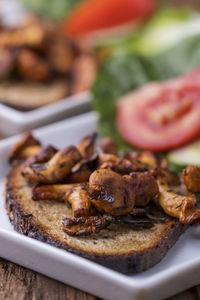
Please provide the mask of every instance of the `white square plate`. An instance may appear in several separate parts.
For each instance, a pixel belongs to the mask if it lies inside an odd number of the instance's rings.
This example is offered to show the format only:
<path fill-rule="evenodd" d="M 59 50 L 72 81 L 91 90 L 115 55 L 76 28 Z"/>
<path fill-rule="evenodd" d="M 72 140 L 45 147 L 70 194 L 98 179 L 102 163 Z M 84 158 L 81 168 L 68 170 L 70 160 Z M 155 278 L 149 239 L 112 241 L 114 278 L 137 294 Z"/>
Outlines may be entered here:
<path fill-rule="evenodd" d="M 91 97 L 89 92 L 86 92 L 74 95 L 44 106 L 27 112 L 23 112 L 12 108 L 0 103 L 0 131 L 3 136 L 8 136 L 20 133 L 21 132 L 29 130 L 43 126 L 59 120 L 86 112 L 90 110 L 90 101 Z"/>
<path fill-rule="evenodd" d="M 197 227 L 190 228 L 179 240 L 166 256 L 159 264 L 147 271 L 137 275 L 127 276 L 91 262 L 85 259 L 54 247 L 19 234 L 15 232 L 9 222 L 4 205 L 3 195 L 0 204 L 0 256 L 51 277 L 105 299 L 125 300 L 138 299 L 159 299 L 168 297 L 192 286 L 200 283 L 200 229 Z M 69 144 L 76 144 L 86 135 L 95 131 L 97 127 L 97 116 L 93 113 L 87 113 L 87 114 L 72 118 L 34 131 L 35 135 L 41 139 L 45 144 L 51 144 L 59 147 L 63 147 Z M 3 192 L 3 182 L 8 168 L 7 161 L 7 154 L 12 144 L 17 141 L 18 137 L 13 137 L 0 142 L 0 182 L 1 196 Z"/>

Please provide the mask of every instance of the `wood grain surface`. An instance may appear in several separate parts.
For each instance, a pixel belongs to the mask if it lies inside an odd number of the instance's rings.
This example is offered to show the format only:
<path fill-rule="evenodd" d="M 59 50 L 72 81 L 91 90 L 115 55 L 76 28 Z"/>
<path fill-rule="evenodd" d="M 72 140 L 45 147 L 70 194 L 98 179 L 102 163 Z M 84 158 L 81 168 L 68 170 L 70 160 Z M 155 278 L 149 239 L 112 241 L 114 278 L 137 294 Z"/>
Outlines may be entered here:
<path fill-rule="evenodd" d="M 7 261 L 3 259 L 0 259 L 0 300 L 96 300 L 100 298 L 98 298 L 54 280 L 42 275 Z M 193 300 L 200 299 L 200 285 L 199 285 L 172 297 L 167 300 Z M 200 0 L 171 0 L 166 2 L 170 3 L 175 4 L 191 6 L 200 9 Z"/>
<path fill-rule="evenodd" d="M 30 270 L 7 261 L 0 258 L 0 300 L 101 300 L 98 298 L 54 280 Z M 200 285 L 172 297 L 167 300 L 195 300 L 200 299 Z"/>

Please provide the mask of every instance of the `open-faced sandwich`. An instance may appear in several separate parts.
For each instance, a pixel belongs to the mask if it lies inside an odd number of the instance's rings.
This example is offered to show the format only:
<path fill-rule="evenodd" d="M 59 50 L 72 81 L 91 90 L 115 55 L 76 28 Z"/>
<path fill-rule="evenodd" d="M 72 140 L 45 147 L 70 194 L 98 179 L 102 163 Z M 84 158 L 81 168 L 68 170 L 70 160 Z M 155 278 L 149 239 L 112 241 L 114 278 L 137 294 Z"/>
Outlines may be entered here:
<path fill-rule="evenodd" d="M 200 211 L 197 207 L 195 194 L 200 188 L 200 180 L 199 169 L 194 166 L 187 167 L 183 172 L 182 178 L 170 170 L 167 161 L 156 154 L 148 151 L 140 153 L 128 152 L 123 155 L 119 155 L 115 144 L 112 139 L 105 137 L 95 146 L 95 135 L 85 137 L 78 146 L 72 145 L 58 151 L 54 146 L 43 146 L 30 133 L 26 133 L 11 150 L 9 156 L 10 168 L 6 181 L 6 206 L 9 218 L 15 229 L 21 233 L 89 259 L 103 265 L 127 274 L 140 272 L 151 267 L 160 261 L 190 224 L 198 223 L 200 219 Z"/>
<path fill-rule="evenodd" d="M 62 99 L 67 96 L 87 90 L 91 85 L 96 72 L 97 65 L 97 61 L 92 50 L 87 48 L 83 49 L 78 43 L 62 35 L 59 31 L 59 27 L 53 24 L 30 15 L 20 26 L 13 28 L 6 27 L 0 23 L 0 102 L 22 110 L 30 110 Z"/>

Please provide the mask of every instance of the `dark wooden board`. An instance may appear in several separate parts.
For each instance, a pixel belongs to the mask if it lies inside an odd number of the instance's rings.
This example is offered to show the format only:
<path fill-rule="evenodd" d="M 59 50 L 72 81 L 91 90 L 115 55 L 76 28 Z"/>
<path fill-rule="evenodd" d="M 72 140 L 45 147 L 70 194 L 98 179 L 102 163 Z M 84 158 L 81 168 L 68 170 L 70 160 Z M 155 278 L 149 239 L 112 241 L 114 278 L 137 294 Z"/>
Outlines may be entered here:
<path fill-rule="evenodd" d="M 50 300 L 96 300 L 97 298 L 59 282 L 15 264 L 2 259 L 0 259 L 0 300 Z"/>

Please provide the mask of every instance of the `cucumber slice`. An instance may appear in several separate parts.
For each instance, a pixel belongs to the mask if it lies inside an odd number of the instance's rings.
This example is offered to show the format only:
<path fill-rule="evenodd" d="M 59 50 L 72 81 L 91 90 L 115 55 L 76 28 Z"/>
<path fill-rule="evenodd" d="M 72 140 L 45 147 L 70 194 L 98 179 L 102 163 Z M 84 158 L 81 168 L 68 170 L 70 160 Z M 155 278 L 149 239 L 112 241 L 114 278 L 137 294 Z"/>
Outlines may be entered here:
<path fill-rule="evenodd" d="M 200 139 L 188 145 L 183 147 L 176 150 L 174 150 L 168 153 L 167 158 L 168 160 L 173 166 L 182 167 L 189 165 L 196 165 L 200 166 Z"/>

